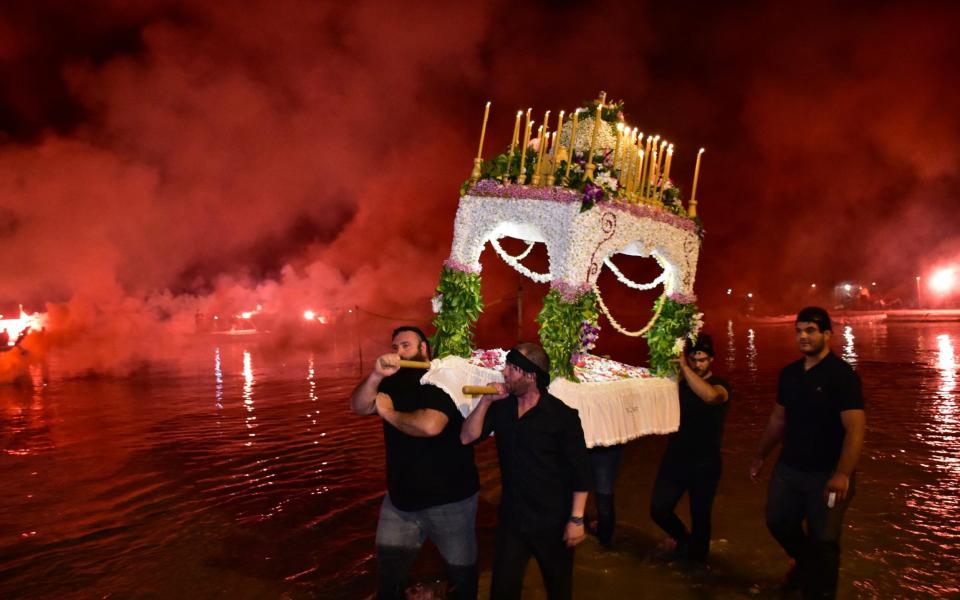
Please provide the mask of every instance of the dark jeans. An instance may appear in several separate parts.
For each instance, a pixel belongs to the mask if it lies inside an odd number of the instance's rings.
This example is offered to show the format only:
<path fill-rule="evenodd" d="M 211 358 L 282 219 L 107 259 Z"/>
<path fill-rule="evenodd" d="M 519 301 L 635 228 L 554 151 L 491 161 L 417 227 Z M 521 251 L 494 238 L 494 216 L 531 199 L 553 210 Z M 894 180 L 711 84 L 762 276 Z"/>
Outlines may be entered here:
<path fill-rule="evenodd" d="M 478 498 L 477 493 L 464 500 L 411 512 L 399 510 L 393 505 L 388 494 L 382 504 L 379 519 L 376 540 L 378 571 L 378 599 L 403 599 L 409 575 L 423 542 L 428 538 L 434 542 L 447 564 L 448 585 L 452 588 L 450 598 L 475 600 L 477 596 L 478 576 L 476 565 L 477 554 L 476 531 L 475 527 Z"/>
<path fill-rule="evenodd" d="M 614 489 L 622 458 L 624 445 L 620 444 L 606 447 L 595 447 L 588 450 L 594 479 L 595 495 L 598 517 L 597 537 L 603 546 L 609 546 L 612 542 L 616 519 L 614 500 Z"/>
<path fill-rule="evenodd" d="M 666 456 L 660 467 L 653 489 L 650 512 L 652 518 L 657 525 L 678 542 L 678 553 L 684 553 L 689 560 L 701 562 L 707 560 L 710 542 L 712 505 L 721 475 L 721 461 L 702 464 L 669 461 Z M 691 526 L 689 532 L 674 511 L 680 499 L 685 492 L 689 494 Z"/>
<path fill-rule="evenodd" d="M 834 598 L 836 594 L 840 553 L 839 540 L 842 529 L 842 518 L 855 492 L 855 479 L 851 476 L 849 489 L 844 502 L 837 502 L 833 508 L 828 507 L 824 498 L 824 488 L 833 473 L 827 472 L 813 473 L 803 472 L 779 463 L 774 470 L 769 487 L 766 516 L 768 529 L 790 557 L 796 560 L 803 580 L 804 598 Z M 806 533 L 802 526 L 806 520 Z"/>
<path fill-rule="evenodd" d="M 549 600 L 568 600 L 572 598 L 572 580 L 574 549 L 567 547 L 564 541 L 562 528 L 539 532 L 521 532 L 508 525 L 501 524 L 497 529 L 491 591 L 491 600 L 520 600 L 525 570 L 531 556 L 537 560 Z"/>

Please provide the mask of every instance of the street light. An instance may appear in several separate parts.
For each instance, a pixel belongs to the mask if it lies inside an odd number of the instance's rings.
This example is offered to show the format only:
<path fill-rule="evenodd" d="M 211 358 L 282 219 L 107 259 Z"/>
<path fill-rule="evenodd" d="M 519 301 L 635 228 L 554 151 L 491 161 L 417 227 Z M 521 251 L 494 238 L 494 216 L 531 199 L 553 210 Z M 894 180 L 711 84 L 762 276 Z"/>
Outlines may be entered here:
<path fill-rule="evenodd" d="M 920 308 L 921 304 L 921 300 L 920 283 L 921 278 L 920 276 L 916 276 L 916 282 L 917 304 L 917 308 Z"/>

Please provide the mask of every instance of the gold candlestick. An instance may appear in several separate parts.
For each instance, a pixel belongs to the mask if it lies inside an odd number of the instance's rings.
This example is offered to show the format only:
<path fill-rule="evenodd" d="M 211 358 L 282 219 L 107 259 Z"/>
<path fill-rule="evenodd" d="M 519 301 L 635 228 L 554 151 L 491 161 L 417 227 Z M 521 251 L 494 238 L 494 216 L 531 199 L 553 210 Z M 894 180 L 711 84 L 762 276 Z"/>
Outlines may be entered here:
<path fill-rule="evenodd" d="M 696 216 L 696 205 L 697 207 L 696 195 L 701 159 L 702 155 L 705 151 L 705 148 L 700 148 L 697 157 L 691 195 L 688 212 L 691 217 Z"/>
<path fill-rule="evenodd" d="M 660 187 L 662 187 L 662 166 L 664 158 L 664 152 L 668 142 L 664 139 L 661 144 L 657 153 L 656 170 L 656 177 L 655 182 L 660 183 Z"/>
<path fill-rule="evenodd" d="M 558 130 L 551 133 L 551 154 L 549 158 L 546 158 L 548 170 L 545 180 L 545 185 L 550 186 L 555 185 L 557 162 L 556 163 L 557 149 L 559 127 Z"/>
<path fill-rule="evenodd" d="M 569 175 L 572 163 L 574 159 L 575 143 L 578 126 L 578 118 L 580 110 L 578 107 L 574 112 L 571 128 L 571 132 L 569 146 L 569 154 L 562 183 L 566 186 L 569 182 Z"/>

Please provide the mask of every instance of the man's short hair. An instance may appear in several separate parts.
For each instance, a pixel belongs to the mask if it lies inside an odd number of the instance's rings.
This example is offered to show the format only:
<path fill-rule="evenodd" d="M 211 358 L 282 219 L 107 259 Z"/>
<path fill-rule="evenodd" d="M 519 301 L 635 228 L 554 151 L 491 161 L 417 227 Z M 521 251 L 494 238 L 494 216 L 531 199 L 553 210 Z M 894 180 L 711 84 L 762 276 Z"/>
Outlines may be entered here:
<path fill-rule="evenodd" d="M 821 332 L 832 331 L 832 325 L 830 317 L 827 311 L 821 307 L 813 306 L 808 306 L 799 311 L 796 318 L 795 323 L 804 322 L 809 322 L 817 324 Z"/>
<path fill-rule="evenodd" d="M 703 352 L 712 358 L 715 356 L 712 339 L 710 335 L 702 333 L 697 336 L 697 342 L 687 345 L 686 352 L 687 355 L 692 355 L 698 352 Z"/>
<path fill-rule="evenodd" d="M 431 351 L 429 339 L 419 327 L 406 325 L 395 328 L 392 333 L 391 340 L 401 333 L 404 332 L 412 332 L 417 335 L 420 341 L 426 344 L 428 357 L 431 356 Z"/>
<path fill-rule="evenodd" d="M 549 358 L 543 348 L 537 344 L 528 342 L 522 342 L 513 347 L 520 352 L 532 362 L 545 372 L 550 373 L 550 363 Z"/>

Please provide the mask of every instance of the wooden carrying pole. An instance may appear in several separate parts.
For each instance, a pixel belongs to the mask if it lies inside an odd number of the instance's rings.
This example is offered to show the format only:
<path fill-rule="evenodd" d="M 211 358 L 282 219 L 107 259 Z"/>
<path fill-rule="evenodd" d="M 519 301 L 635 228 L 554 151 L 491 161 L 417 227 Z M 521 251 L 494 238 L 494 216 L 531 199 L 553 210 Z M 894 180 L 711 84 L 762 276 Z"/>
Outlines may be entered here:
<path fill-rule="evenodd" d="M 498 387 L 490 386 L 471 386 L 467 385 L 462 387 L 462 393 L 465 395 L 476 395 L 495 394 L 499 393 Z"/>

